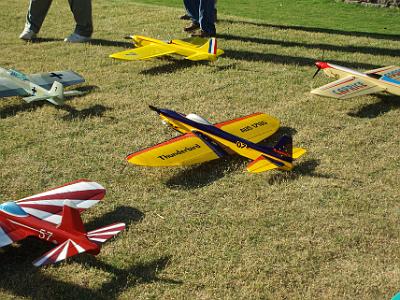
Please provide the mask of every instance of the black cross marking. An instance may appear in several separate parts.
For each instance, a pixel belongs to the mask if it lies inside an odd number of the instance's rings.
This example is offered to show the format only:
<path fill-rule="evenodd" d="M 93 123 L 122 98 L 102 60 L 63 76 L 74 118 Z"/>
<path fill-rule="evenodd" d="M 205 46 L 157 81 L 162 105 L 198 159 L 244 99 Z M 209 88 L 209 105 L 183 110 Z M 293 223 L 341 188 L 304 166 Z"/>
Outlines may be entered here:
<path fill-rule="evenodd" d="M 35 95 L 37 91 L 35 87 L 32 88 L 33 95 Z"/>
<path fill-rule="evenodd" d="M 53 72 L 51 74 L 50 72 L 50 77 L 55 77 L 59 79 L 62 79 L 63 74 L 57 74 Z"/>

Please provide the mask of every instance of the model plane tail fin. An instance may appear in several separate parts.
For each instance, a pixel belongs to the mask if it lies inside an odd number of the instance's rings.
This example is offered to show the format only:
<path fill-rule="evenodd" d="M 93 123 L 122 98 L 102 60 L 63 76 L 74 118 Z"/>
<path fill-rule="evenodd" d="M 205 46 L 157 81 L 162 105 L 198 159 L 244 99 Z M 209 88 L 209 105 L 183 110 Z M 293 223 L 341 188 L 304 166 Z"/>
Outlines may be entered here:
<path fill-rule="evenodd" d="M 27 103 L 33 102 L 35 101 L 46 100 L 55 105 L 62 105 L 64 102 L 64 87 L 60 82 L 56 81 L 55 81 L 52 86 L 50 90 L 40 94 L 41 95 L 35 95 L 23 98 Z"/>
<path fill-rule="evenodd" d="M 247 169 L 250 172 L 255 173 L 262 172 L 274 169 L 289 170 L 293 169 L 293 159 L 296 159 L 303 155 L 306 151 L 305 149 L 301 148 L 293 148 L 292 144 L 292 138 L 289 136 L 283 136 L 273 148 L 272 148 L 274 155 L 262 155 L 255 160 L 248 164 Z"/>
<path fill-rule="evenodd" d="M 194 54 L 187 57 L 187 59 L 194 61 L 205 60 L 211 60 L 213 61 L 217 59 L 218 50 L 217 45 L 217 41 L 215 37 L 209 39 L 206 43 L 199 47 L 200 53 Z"/>
<path fill-rule="evenodd" d="M 123 230 L 125 229 L 126 225 L 123 223 L 116 223 L 111 225 L 110 225 L 91 231 L 86 234 L 88 239 L 93 242 L 99 244 L 101 244 L 105 242 L 109 239 L 113 237 Z"/>
<path fill-rule="evenodd" d="M 82 220 L 80 216 L 80 213 L 75 204 L 70 200 L 65 200 L 64 203 L 61 222 L 58 228 L 65 231 L 70 232 L 76 232 L 82 234 L 86 233 Z"/>

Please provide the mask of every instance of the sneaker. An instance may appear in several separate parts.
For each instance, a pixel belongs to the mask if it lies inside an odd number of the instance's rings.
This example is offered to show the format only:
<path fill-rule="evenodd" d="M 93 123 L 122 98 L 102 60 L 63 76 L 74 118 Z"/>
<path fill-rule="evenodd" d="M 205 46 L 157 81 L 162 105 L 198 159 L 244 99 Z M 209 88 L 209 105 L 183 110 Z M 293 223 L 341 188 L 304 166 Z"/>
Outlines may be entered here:
<path fill-rule="evenodd" d="M 19 38 L 25 41 L 30 41 L 34 39 L 35 39 L 37 34 L 32 30 L 27 27 L 25 27 L 25 28 L 20 35 Z"/>
<path fill-rule="evenodd" d="M 197 23 L 192 22 L 192 23 L 184 28 L 184 31 L 189 32 L 195 31 L 196 30 L 200 28 L 200 25 Z"/>
<path fill-rule="evenodd" d="M 72 33 L 70 36 L 64 39 L 64 42 L 75 43 L 83 43 L 87 42 L 91 40 L 91 38 L 89 37 L 82 36 L 76 33 Z"/>
<path fill-rule="evenodd" d="M 211 34 L 202 30 L 198 30 L 200 31 L 197 31 L 191 34 L 191 37 L 196 37 L 207 38 L 214 37 L 217 35 L 215 34 Z"/>
<path fill-rule="evenodd" d="M 189 15 L 185 14 L 179 17 L 181 20 L 190 20 L 191 19 Z"/>

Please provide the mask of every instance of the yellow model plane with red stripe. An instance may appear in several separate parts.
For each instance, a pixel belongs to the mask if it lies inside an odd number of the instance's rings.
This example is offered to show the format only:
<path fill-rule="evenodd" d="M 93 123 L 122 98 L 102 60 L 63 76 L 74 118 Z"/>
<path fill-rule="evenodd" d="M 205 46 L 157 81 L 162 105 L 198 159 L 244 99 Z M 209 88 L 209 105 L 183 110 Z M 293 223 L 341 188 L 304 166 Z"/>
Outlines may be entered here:
<path fill-rule="evenodd" d="M 197 61 L 204 60 L 215 61 L 217 57 L 224 53 L 224 51 L 217 48 L 217 42 L 216 38 L 210 38 L 209 40 L 201 39 L 202 44 L 193 43 L 190 41 L 195 41 L 194 39 L 184 40 L 179 40 L 175 39 L 168 41 L 163 41 L 143 36 L 133 35 L 126 38 L 132 38 L 135 48 L 116 53 L 110 55 L 111 58 L 126 60 L 146 60 L 167 55 L 175 55 L 173 54 L 184 56 L 187 60 Z"/>
<path fill-rule="evenodd" d="M 293 159 L 297 159 L 307 151 L 301 148 L 292 148 L 292 138 L 288 136 L 282 137 L 275 147 L 262 146 L 255 143 L 260 142 L 275 133 L 279 127 L 279 120 L 266 114 L 258 113 L 214 125 L 197 115 L 193 114 L 185 115 L 171 110 L 149 107 L 158 113 L 164 122 L 184 135 L 180 136 L 146 149 L 131 154 L 126 158 L 130 163 L 147 166 L 172 166 L 191 165 L 217 159 L 232 153 L 236 153 L 252 160 L 247 167 L 248 172 L 256 173 L 274 169 L 291 170 L 293 166 Z"/>
<path fill-rule="evenodd" d="M 340 99 L 346 99 L 357 96 L 372 94 L 372 93 L 385 92 L 400 96 L 400 67 L 396 66 L 389 66 L 367 71 L 363 73 L 341 66 L 325 62 L 319 61 L 315 63 L 317 70 L 313 77 L 315 77 L 321 69 L 328 77 L 337 77 L 340 79 L 313 90 L 310 93 L 322 96 Z"/>

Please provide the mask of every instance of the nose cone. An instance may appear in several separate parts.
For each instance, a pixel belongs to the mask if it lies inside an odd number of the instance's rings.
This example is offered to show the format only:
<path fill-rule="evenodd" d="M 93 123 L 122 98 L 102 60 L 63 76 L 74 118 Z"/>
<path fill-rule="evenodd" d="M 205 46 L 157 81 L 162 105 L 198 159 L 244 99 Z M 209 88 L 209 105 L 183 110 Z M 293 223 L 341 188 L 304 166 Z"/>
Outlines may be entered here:
<path fill-rule="evenodd" d="M 160 109 L 157 108 L 157 107 L 150 105 L 149 104 L 149 108 L 154 111 L 158 113 L 161 113 Z"/>
<path fill-rule="evenodd" d="M 318 69 L 324 69 L 329 68 L 329 64 L 325 62 L 317 61 L 315 64 Z"/>

